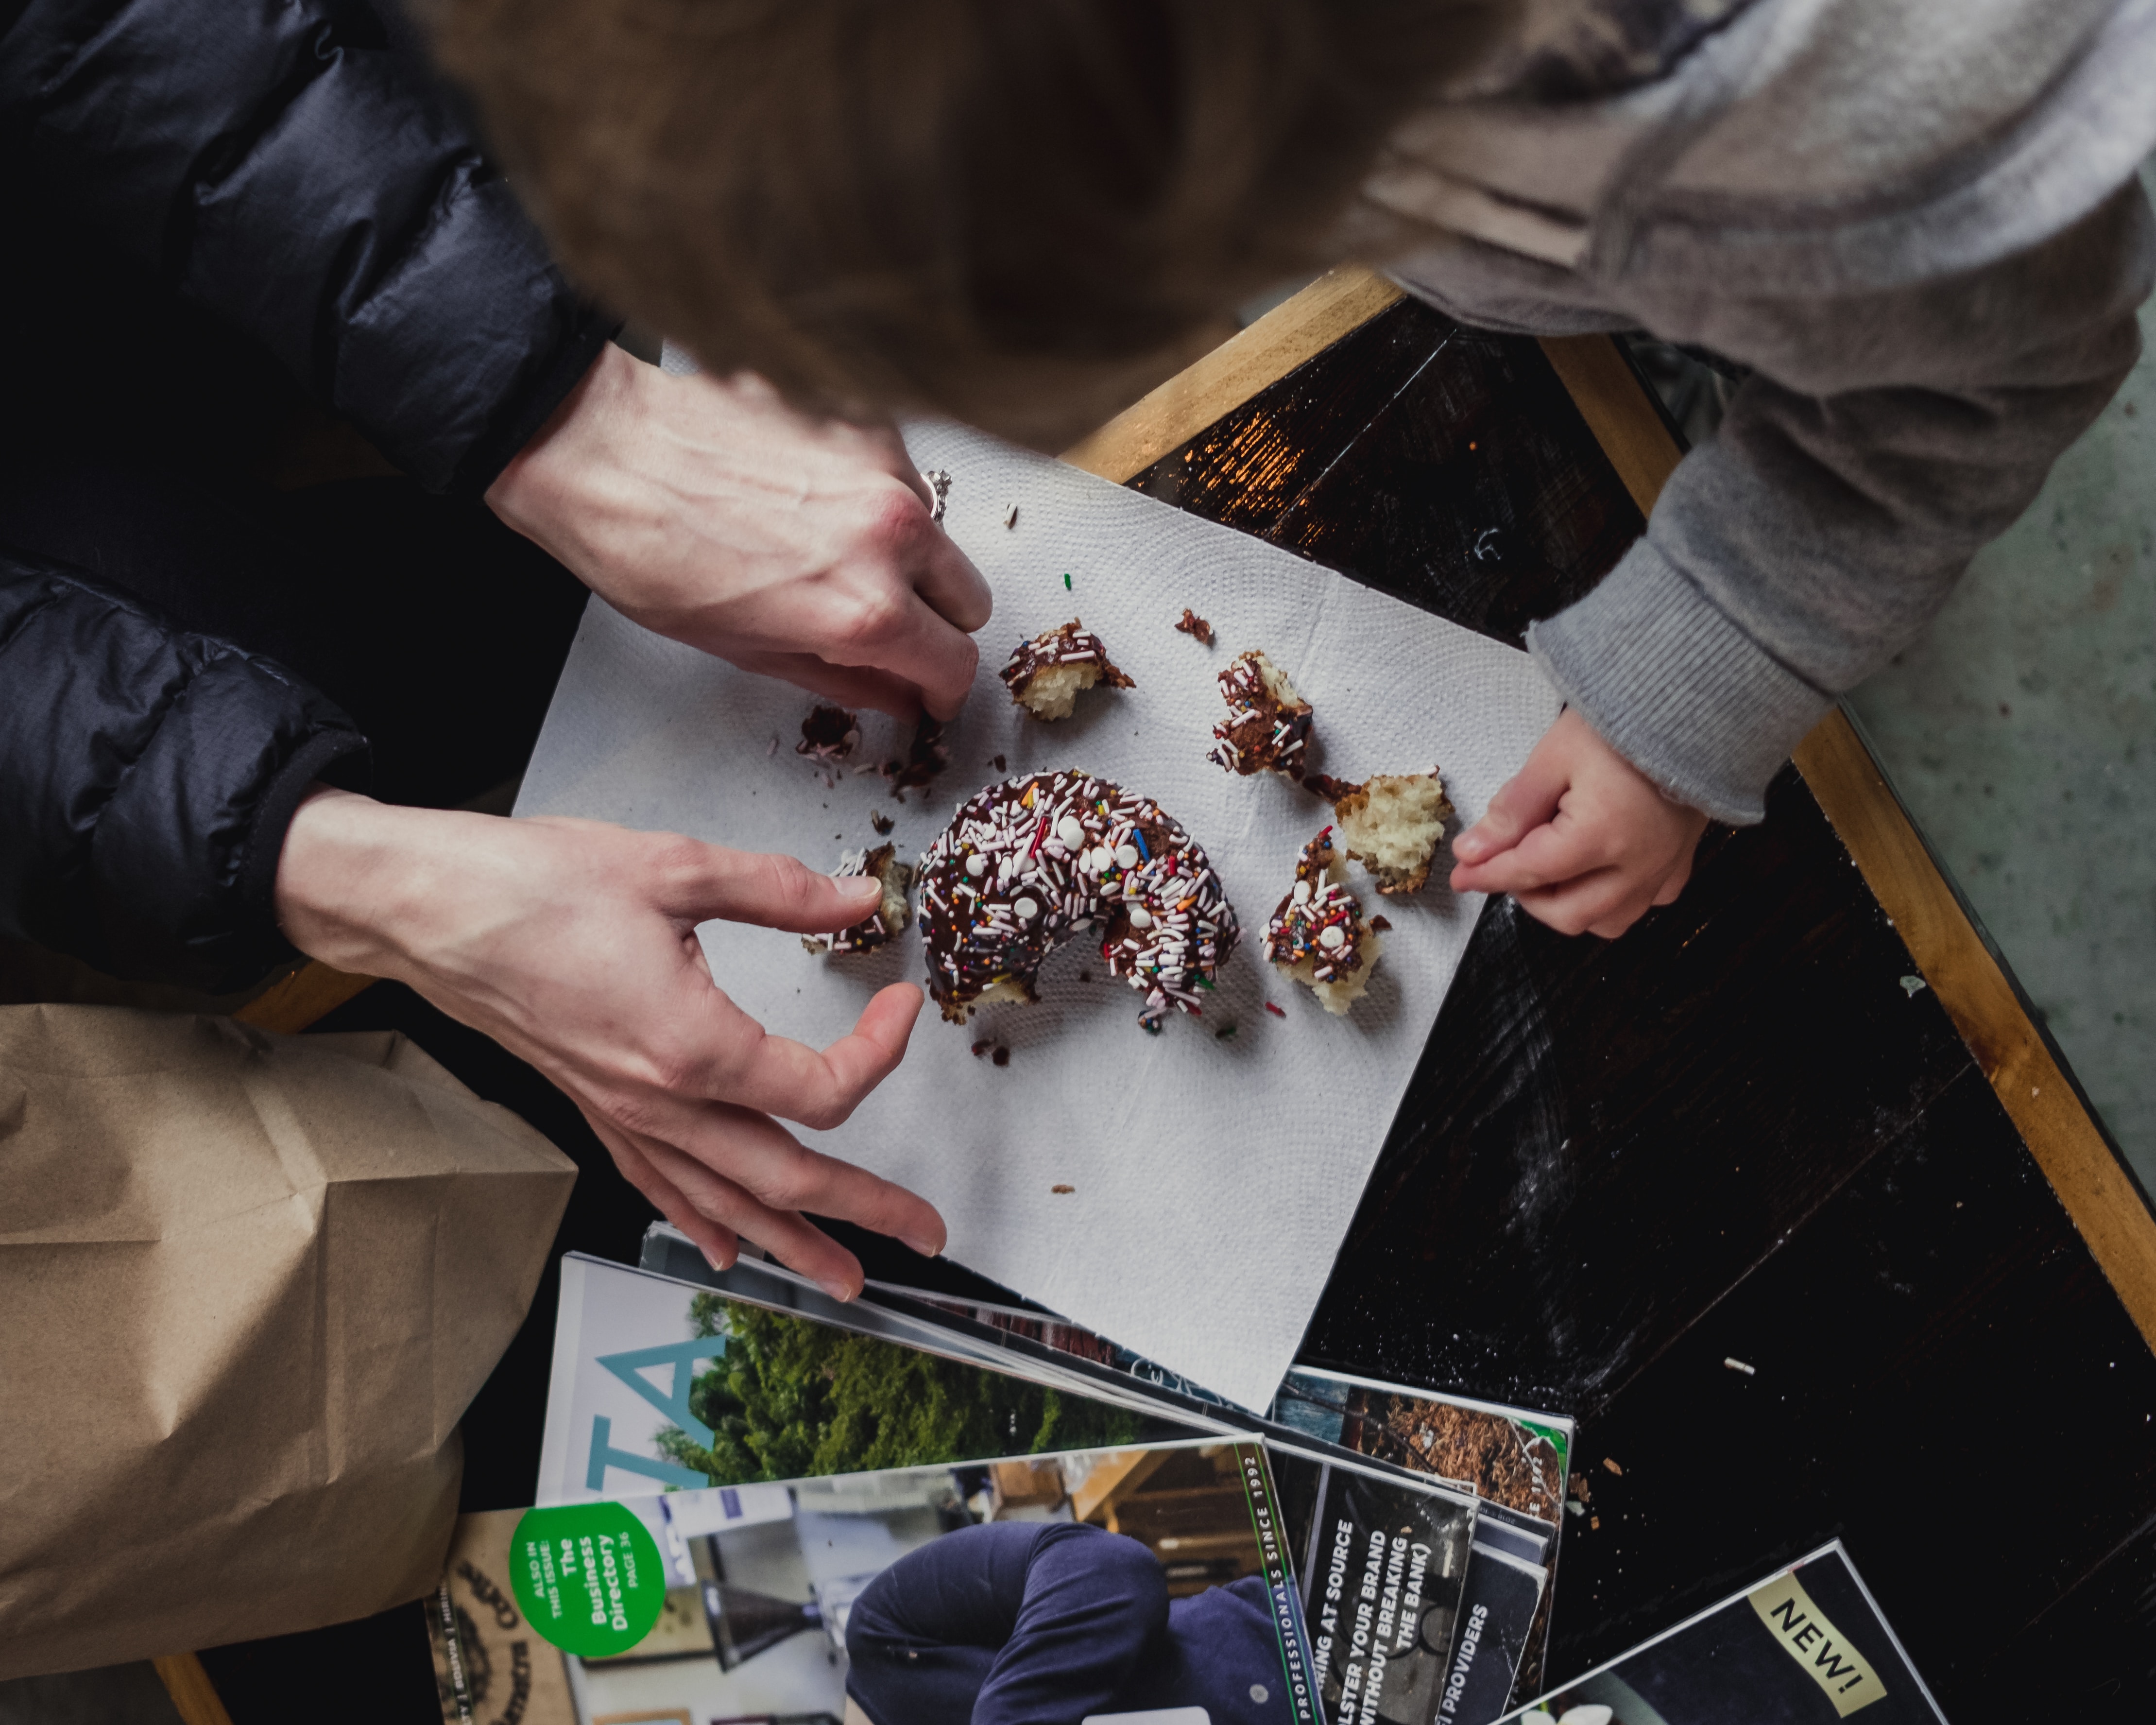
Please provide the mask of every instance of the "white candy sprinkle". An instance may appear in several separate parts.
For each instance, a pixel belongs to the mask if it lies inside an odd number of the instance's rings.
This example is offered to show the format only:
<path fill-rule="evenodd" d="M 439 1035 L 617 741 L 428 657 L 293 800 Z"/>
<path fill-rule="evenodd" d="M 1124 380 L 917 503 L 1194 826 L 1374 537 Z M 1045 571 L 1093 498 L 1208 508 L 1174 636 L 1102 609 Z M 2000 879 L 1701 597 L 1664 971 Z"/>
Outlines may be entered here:
<path fill-rule="evenodd" d="M 1075 850 L 1083 845 L 1086 836 L 1083 824 L 1073 816 L 1065 815 L 1057 825 L 1056 833 L 1065 846 Z"/>
<path fill-rule="evenodd" d="M 1023 922 L 1030 922 L 1037 918 L 1040 911 L 1040 906 L 1037 901 L 1029 896 L 1018 899 L 1012 907 L 1018 917 Z"/>
<path fill-rule="evenodd" d="M 988 860 L 983 853 L 976 851 L 968 856 L 965 861 L 965 867 L 968 874 L 978 879 L 985 875 L 988 866 Z"/>
<path fill-rule="evenodd" d="M 1114 859 L 1116 864 L 1125 870 L 1137 867 L 1141 860 L 1140 853 L 1133 845 L 1126 844 L 1117 848 L 1114 854 Z"/>
<path fill-rule="evenodd" d="M 1331 925 L 1322 929 L 1318 935 L 1319 944 L 1329 950 L 1336 949 L 1343 945 L 1346 938 L 1343 930 L 1336 925 Z"/>
<path fill-rule="evenodd" d="M 1133 904 L 1128 911 L 1130 924 L 1135 928 L 1142 929 L 1151 927 L 1153 918 L 1142 905 Z"/>
<path fill-rule="evenodd" d="M 1309 901 L 1311 895 L 1311 886 L 1308 880 L 1298 880 L 1294 885 L 1292 891 L 1292 901 L 1297 904 L 1305 904 Z"/>

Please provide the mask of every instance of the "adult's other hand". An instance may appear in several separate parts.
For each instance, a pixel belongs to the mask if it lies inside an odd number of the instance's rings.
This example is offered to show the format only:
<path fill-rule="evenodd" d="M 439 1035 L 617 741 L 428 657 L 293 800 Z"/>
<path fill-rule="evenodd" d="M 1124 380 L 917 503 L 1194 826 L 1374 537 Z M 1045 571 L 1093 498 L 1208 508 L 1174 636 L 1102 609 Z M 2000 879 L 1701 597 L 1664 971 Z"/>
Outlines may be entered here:
<path fill-rule="evenodd" d="M 803 932 L 831 932 L 862 920 L 874 907 L 876 882 L 819 875 L 791 857 L 747 852 L 577 819 L 526 819 L 392 807 L 348 793 L 318 787 L 302 803 L 289 829 L 275 886 L 278 921 L 300 949 L 343 970 L 398 979 L 538 1069 L 575 1101 L 629 1180 L 719 1266 L 731 1265 L 744 1234 L 841 1299 L 859 1292 L 863 1272 L 854 1256 L 803 1218 L 803 1209 L 854 1222 L 932 1255 L 942 1250 L 946 1230 L 933 1206 L 891 1182 L 801 1145 L 778 1121 L 825 1129 L 840 1123 L 901 1059 L 922 995 L 913 984 L 892 984 L 871 999 L 853 1031 L 823 1050 L 767 1034 L 716 986 L 693 931 L 697 922 L 721 917 Z"/>
<path fill-rule="evenodd" d="M 1576 711 L 1568 709 L 1541 739 L 1521 771 L 1496 793 L 1483 819 L 1454 842 L 1453 890 L 1510 893 L 1533 916 L 1565 934 L 1589 932 L 1608 939 L 1621 935 L 1651 906 L 1672 903 L 1689 880 L 1694 852 L 1706 825 L 1706 815 L 1666 796 L 1599 736 Z"/>
<path fill-rule="evenodd" d="M 947 719 L 963 704 L 979 659 L 971 635 L 990 617 L 990 591 L 978 571 L 929 516 L 932 499 L 894 428 L 814 418 L 794 409 L 758 378 L 671 376 L 609 344 L 562 407 L 490 487 L 486 501 L 506 522 L 542 546 L 615 608 L 641 624 L 752 670 L 783 678 L 830 699 L 911 718 L 921 710 Z"/>

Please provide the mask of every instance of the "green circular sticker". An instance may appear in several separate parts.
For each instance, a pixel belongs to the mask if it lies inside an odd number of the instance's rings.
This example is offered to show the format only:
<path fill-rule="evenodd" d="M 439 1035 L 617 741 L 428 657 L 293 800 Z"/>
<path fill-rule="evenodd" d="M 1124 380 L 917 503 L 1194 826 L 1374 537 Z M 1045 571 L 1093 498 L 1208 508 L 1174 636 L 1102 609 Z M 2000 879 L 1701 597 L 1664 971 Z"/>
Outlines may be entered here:
<path fill-rule="evenodd" d="M 511 1540 L 510 1568 L 512 1589 L 534 1630 L 544 1639 L 570 1653 L 587 1656 L 615 1656 L 635 1647 L 654 1627 L 665 1604 L 666 1588 L 659 1547 L 640 1520 L 620 1503 L 596 1502 L 530 1510 L 521 1518 Z"/>

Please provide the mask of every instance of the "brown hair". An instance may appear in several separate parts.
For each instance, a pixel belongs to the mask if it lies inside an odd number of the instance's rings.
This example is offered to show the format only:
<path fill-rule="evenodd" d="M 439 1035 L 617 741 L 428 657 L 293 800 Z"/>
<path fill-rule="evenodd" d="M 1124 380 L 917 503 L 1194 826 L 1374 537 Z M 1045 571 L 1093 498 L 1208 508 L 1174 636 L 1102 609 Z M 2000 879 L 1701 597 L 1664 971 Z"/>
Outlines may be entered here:
<path fill-rule="evenodd" d="M 1324 262 L 1338 220 L 1384 135 L 1435 74 L 1459 0 L 437 0 L 437 39 L 444 64 L 474 91 L 495 141 L 572 273 L 616 309 L 668 333 L 715 369 L 752 368 L 821 403 L 936 409 L 1042 443 L 1080 427 L 1163 376 L 1250 293 Z"/>

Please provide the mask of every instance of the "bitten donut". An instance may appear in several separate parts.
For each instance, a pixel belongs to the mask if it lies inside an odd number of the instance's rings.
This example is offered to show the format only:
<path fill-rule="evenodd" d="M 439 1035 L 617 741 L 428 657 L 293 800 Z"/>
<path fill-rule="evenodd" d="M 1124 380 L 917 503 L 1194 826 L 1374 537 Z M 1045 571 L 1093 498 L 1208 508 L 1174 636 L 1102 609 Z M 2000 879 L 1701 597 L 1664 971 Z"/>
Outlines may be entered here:
<path fill-rule="evenodd" d="M 1305 778 L 1304 749 L 1312 728 L 1313 709 L 1261 649 L 1240 654 L 1217 678 L 1229 714 L 1212 730 L 1215 742 L 1207 758 L 1235 774 L 1247 776 L 1270 770 L 1297 783 Z"/>
<path fill-rule="evenodd" d="M 895 859 L 895 846 L 886 844 L 871 849 L 845 853 L 834 878 L 867 875 L 877 878 L 884 893 L 876 911 L 863 922 L 834 933 L 805 936 L 801 945 L 809 952 L 848 955 L 873 952 L 909 926 L 911 916 L 907 895 L 913 878 L 913 869 Z"/>
<path fill-rule="evenodd" d="M 1156 803 L 1091 774 L 1065 771 L 1024 776 L 984 788 L 964 803 L 921 859 L 920 918 L 932 992 L 947 1020 L 963 1024 L 981 1002 L 1035 1000 L 1037 973 L 1051 950 L 1096 930 L 1108 969 L 1146 994 L 1140 1024 L 1156 1030 L 1170 1007 L 1199 1015 L 1198 989 L 1209 987 L 1240 936 L 1237 916 L 1202 848 Z"/>
<path fill-rule="evenodd" d="M 1342 1016 L 1364 992 L 1382 943 L 1373 926 L 1363 920 L 1360 902 L 1340 883 L 1344 867 L 1332 845 L 1332 828 L 1327 827 L 1301 851 L 1291 892 L 1281 901 L 1267 925 L 1265 937 L 1266 957 L 1286 975 L 1311 988 L 1327 1013 Z"/>
<path fill-rule="evenodd" d="M 1040 720 L 1050 721 L 1070 716 L 1078 694 L 1102 682 L 1116 688 L 1134 688 L 1135 681 L 1111 662 L 1099 636 L 1084 629 L 1081 620 L 1074 618 L 1070 623 L 1019 644 L 998 675 L 1009 690 L 1014 701 Z"/>
<path fill-rule="evenodd" d="M 1381 895 L 1393 896 L 1420 892 L 1429 877 L 1435 850 L 1455 810 L 1445 792 L 1439 771 L 1434 768 L 1425 775 L 1377 775 L 1359 785 L 1344 788 L 1334 801 L 1335 819 L 1347 856 L 1369 871 Z"/>

